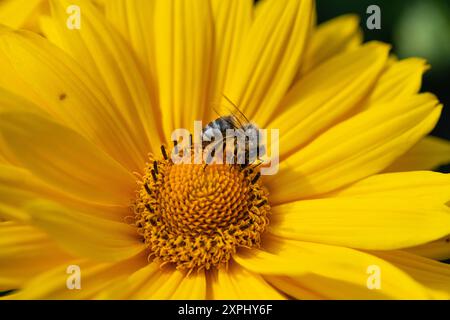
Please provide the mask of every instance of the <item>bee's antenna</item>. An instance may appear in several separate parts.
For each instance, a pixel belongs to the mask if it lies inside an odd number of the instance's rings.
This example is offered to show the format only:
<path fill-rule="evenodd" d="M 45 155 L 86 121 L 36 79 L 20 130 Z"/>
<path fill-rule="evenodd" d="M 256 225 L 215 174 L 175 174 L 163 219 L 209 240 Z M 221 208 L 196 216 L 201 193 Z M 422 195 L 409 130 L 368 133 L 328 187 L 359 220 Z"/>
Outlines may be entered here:
<path fill-rule="evenodd" d="M 226 99 L 228 103 L 230 103 L 239 114 L 239 116 L 243 118 L 244 119 L 246 123 L 250 123 L 250 122 L 244 114 L 233 101 L 224 94 L 222 94 L 225 99 Z"/>
<path fill-rule="evenodd" d="M 225 99 L 232 105 L 237 109 L 237 108 L 236 104 L 233 103 L 231 99 L 226 96 L 225 94 L 222 94 Z"/>

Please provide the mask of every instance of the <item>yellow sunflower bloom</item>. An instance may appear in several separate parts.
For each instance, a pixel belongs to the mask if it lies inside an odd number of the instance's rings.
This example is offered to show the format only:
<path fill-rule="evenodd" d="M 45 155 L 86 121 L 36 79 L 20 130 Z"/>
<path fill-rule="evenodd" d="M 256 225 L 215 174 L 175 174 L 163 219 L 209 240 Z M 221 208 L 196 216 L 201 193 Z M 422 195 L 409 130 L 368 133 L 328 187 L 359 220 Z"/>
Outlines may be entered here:
<path fill-rule="evenodd" d="M 223 1 L 131 0 L 92 1 L 84 0 L 5 1 L 0 6 L 0 105 L 0 291 L 13 290 L 5 299 L 450 299 L 450 266 L 433 259 L 450 259 L 450 175 L 427 171 L 450 160 L 449 143 L 427 136 L 439 118 L 442 106 L 432 93 L 419 93 L 426 62 L 418 57 L 399 61 L 389 55 L 390 46 L 379 42 L 363 43 L 356 16 L 347 15 L 316 26 L 313 0 L 260 1 L 254 8 L 252 0 Z M 178 128 L 192 129 L 196 119 L 208 123 L 215 118 L 213 105 L 225 97 L 237 105 L 259 128 L 280 129 L 280 165 L 278 174 L 260 177 L 258 170 L 228 164 L 216 165 L 174 164 L 166 156 L 171 149 L 171 133 Z M 81 29 L 67 28 L 68 7 L 75 5 L 81 9 Z M 67 284 L 72 266 L 81 269 L 81 287 L 73 289 Z"/>

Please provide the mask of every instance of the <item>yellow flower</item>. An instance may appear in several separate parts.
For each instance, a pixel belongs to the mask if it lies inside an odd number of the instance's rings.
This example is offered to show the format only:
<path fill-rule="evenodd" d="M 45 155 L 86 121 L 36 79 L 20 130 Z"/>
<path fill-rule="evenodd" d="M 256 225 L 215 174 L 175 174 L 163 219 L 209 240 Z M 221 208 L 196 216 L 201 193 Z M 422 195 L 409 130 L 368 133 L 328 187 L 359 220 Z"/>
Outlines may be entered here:
<path fill-rule="evenodd" d="M 363 44 L 355 16 L 344 16 L 316 26 L 312 0 L 263 1 L 254 8 L 251 1 L 198 0 L 194 1 L 141 0 L 104 1 L 103 7 L 81 0 L 50 1 L 49 12 L 44 1 L 26 1 L 36 7 L 16 13 L 10 1 L 3 2 L 10 10 L 4 21 L 11 27 L 27 26 L 38 5 L 47 13 L 36 20 L 43 35 L 1 27 L 0 32 L 0 219 L 0 290 L 16 290 L 5 298 L 82 299 L 151 299 L 166 298 L 333 299 L 450 298 L 450 266 L 431 259 L 449 258 L 450 210 L 450 175 L 425 171 L 450 160 L 448 143 L 435 138 L 425 138 L 440 117 L 441 105 L 431 93 L 418 93 L 426 63 L 417 57 L 400 61 L 388 56 L 390 47 L 377 41 Z M 213 121 L 213 105 L 225 95 L 261 128 L 280 129 L 280 171 L 277 175 L 261 177 L 232 165 L 215 165 L 201 170 L 193 165 L 174 165 L 161 154 L 161 145 L 170 145 L 170 133 L 177 128 L 192 128 L 194 120 Z M 74 4 L 81 7 L 81 30 L 67 29 L 67 7 Z M 81 267 L 81 289 L 69 290 L 67 282 L 69 266 Z"/>

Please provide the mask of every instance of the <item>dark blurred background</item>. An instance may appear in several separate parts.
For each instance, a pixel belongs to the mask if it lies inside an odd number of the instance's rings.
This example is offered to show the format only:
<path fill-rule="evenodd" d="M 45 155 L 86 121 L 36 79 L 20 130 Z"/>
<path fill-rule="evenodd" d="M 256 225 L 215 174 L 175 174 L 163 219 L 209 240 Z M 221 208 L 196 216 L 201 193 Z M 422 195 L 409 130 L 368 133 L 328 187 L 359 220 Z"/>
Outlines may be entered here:
<path fill-rule="evenodd" d="M 425 74 L 422 91 L 429 91 L 436 94 L 445 107 L 441 118 L 437 126 L 431 134 L 450 140 L 450 94 L 448 88 L 450 81 L 450 0 L 342 0 L 338 1 L 328 0 L 317 0 L 317 11 L 319 23 L 347 13 L 354 13 L 360 16 L 361 21 L 360 25 L 363 32 L 365 41 L 376 40 L 387 42 L 393 45 L 392 52 L 401 58 L 417 56 L 427 59 L 432 68 Z M 369 16 L 366 11 L 369 5 L 378 5 L 381 10 L 381 30 L 369 30 L 366 26 L 366 20 Z"/>

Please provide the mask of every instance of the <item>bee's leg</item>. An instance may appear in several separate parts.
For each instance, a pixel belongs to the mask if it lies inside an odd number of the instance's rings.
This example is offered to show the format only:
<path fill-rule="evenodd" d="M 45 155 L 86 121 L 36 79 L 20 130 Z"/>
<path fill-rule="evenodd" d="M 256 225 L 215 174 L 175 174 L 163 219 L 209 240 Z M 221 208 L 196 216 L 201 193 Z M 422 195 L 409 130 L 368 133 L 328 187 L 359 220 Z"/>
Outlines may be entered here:
<path fill-rule="evenodd" d="M 175 140 L 173 142 L 175 153 L 178 153 L 178 142 L 179 141 Z"/>

